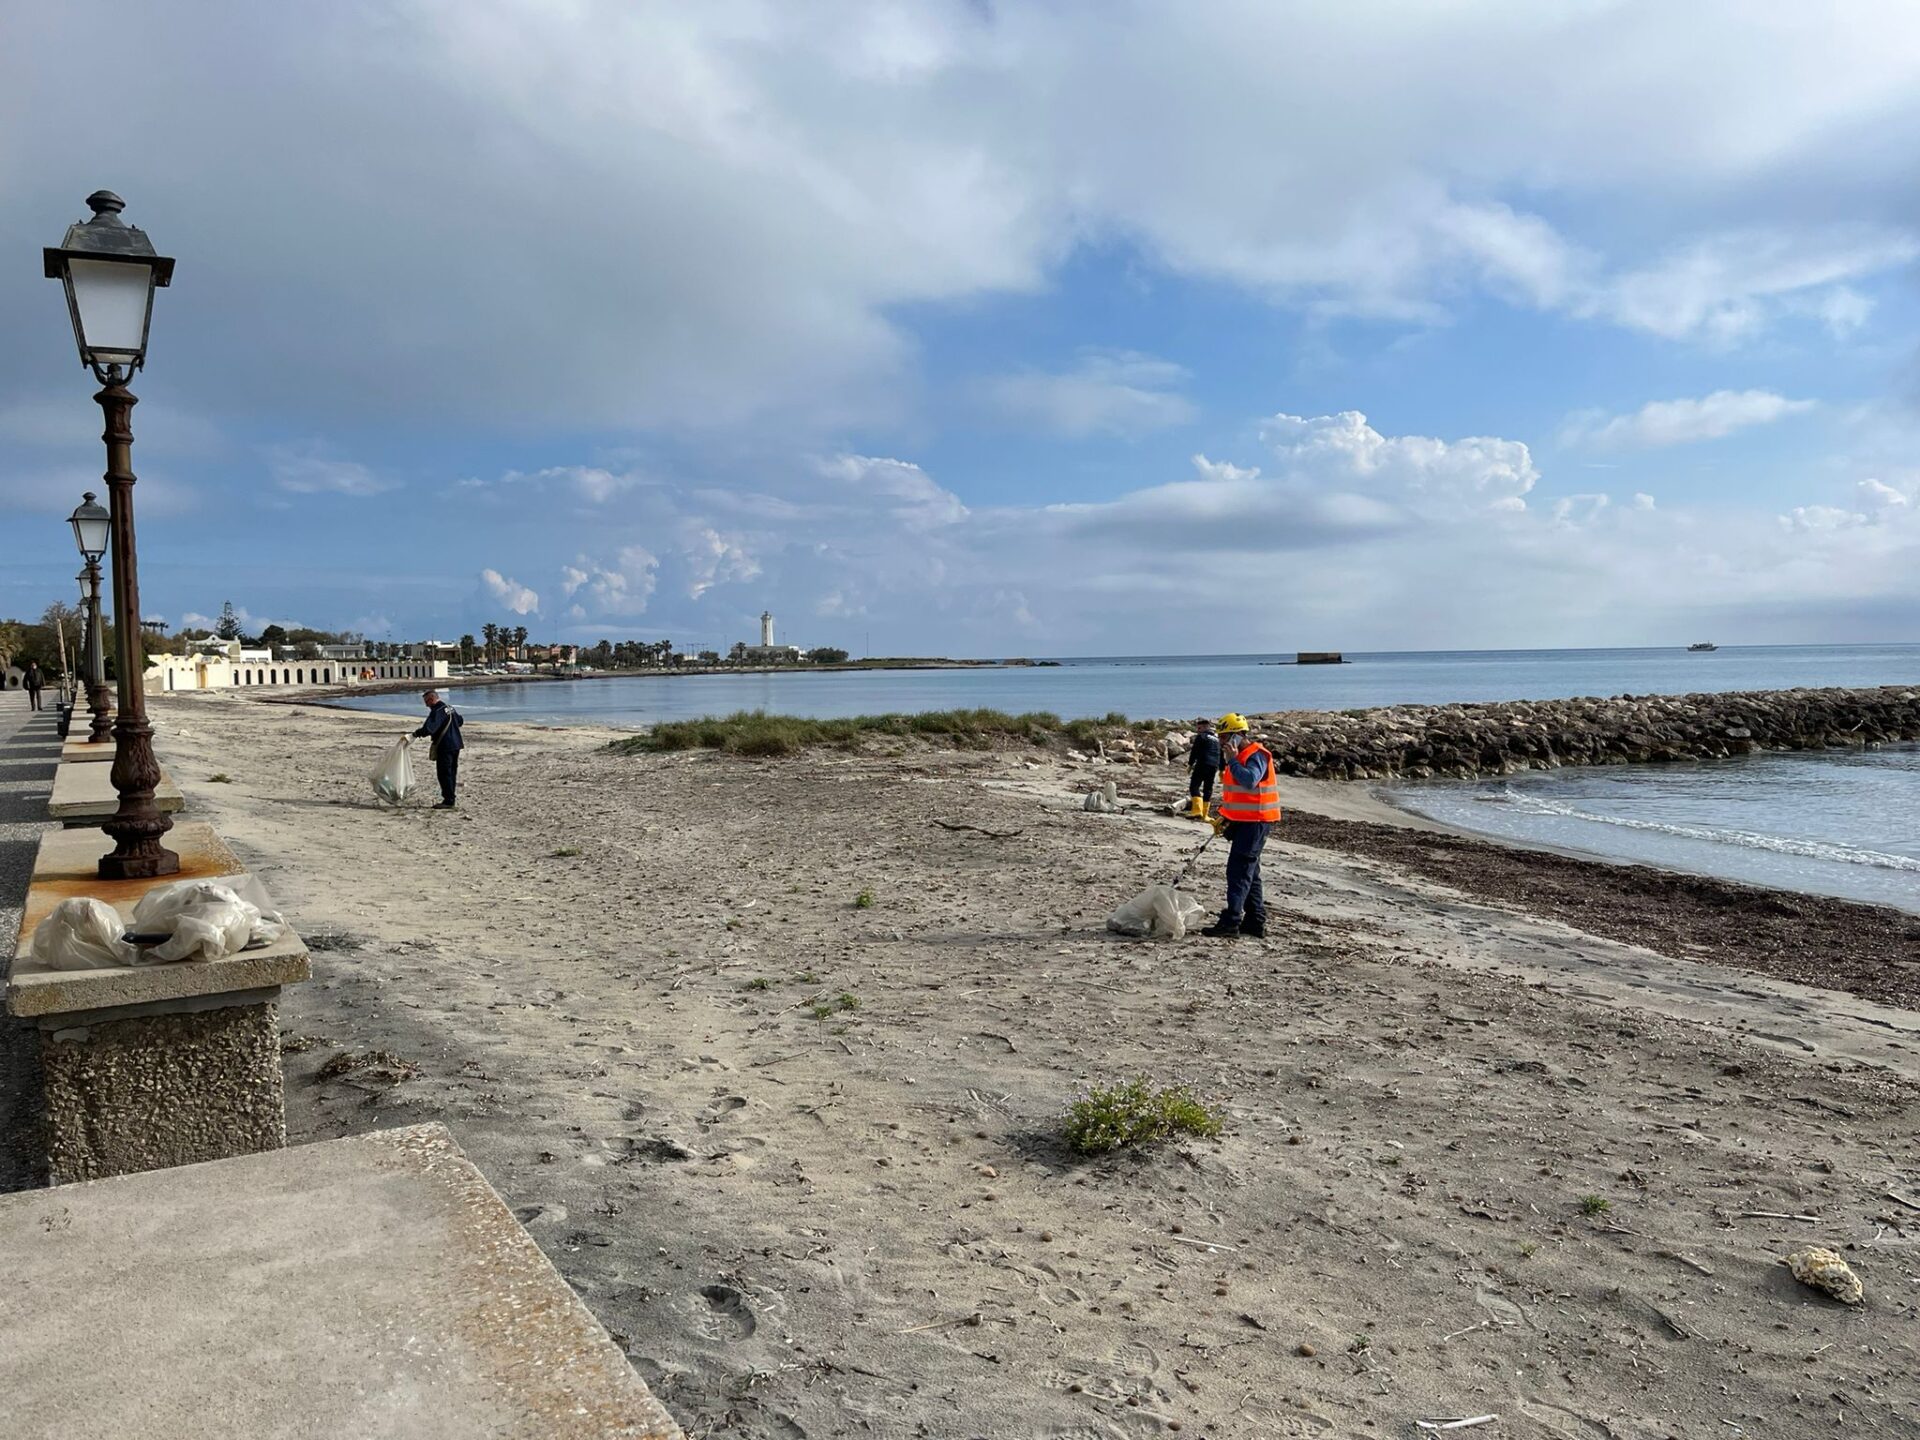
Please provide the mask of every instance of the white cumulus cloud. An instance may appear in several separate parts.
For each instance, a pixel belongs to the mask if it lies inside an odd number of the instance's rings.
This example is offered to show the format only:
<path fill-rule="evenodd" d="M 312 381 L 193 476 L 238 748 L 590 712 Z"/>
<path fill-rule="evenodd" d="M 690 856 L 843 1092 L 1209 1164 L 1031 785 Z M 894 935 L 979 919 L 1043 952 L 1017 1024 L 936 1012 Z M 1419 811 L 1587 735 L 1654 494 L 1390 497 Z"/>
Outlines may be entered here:
<path fill-rule="evenodd" d="M 539 596 L 535 591 L 491 568 L 481 570 L 479 577 L 483 592 L 493 600 L 515 614 L 524 615 L 535 613 L 539 610 Z"/>
<path fill-rule="evenodd" d="M 360 462 L 330 457 L 318 442 L 309 441 L 269 446 L 265 452 L 269 473 L 281 490 L 298 494 L 331 493 L 359 497 L 373 496 L 396 488 L 397 482 L 380 476 Z"/>

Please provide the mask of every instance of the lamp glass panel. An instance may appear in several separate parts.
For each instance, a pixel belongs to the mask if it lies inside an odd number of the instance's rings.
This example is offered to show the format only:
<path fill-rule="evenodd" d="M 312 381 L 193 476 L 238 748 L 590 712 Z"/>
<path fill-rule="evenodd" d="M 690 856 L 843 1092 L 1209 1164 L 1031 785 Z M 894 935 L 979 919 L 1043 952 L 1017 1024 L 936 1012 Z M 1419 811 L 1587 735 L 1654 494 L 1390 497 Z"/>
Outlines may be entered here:
<path fill-rule="evenodd" d="M 81 323 L 83 347 L 98 361 L 130 361 L 139 356 L 143 348 L 152 274 L 150 266 L 136 263 L 75 259 L 68 261 L 71 287 Z"/>
<path fill-rule="evenodd" d="M 78 547 L 82 554 L 94 558 L 103 555 L 109 543 L 110 519 L 107 515 L 75 517 L 72 521 Z"/>

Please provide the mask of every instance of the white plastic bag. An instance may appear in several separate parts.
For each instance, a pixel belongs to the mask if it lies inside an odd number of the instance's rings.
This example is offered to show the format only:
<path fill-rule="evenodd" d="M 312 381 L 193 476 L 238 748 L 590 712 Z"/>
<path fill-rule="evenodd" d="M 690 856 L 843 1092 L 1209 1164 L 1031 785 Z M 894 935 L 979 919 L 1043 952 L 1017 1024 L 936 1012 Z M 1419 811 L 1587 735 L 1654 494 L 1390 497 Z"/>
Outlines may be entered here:
<path fill-rule="evenodd" d="M 410 751 L 410 736 L 394 742 L 370 776 L 376 796 L 395 805 L 402 803 L 412 791 L 415 783 Z"/>
<path fill-rule="evenodd" d="M 258 906 L 240 897 L 232 888 L 211 880 L 189 880 L 151 890 L 137 903 L 130 928 L 135 934 L 168 934 L 171 938 L 146 952 L 146 958 L 163 963 L 192 958 L 217 959 L 237 953 L 255 939 L 271 941 L 285 932 L 278 915 L 264 914 Z"/>
<path fill-rule="evenodd" d="M 95 898 L 71 898 L 60 902 L 34 932 L 29 956 L 37 967 L 56 970 L 80 970 L 131 966 L 138 963 L 135 948 L 122 939 L 126 926 L 114 908 Z"/>
<path fill-rule="evenodd" d="M 1118 934 L 1176 940 L 1181 938 L 1204 918 L 1204 908 L 1189 895 L 1165 883 L 1154 883 L 1115 910 L 1107 922 L 1107 929 Z"/>
<path fill-rule="evenodd" d="M 1106 781 L 1100 789 L 1090 792 L 1085 799 L 1083 809 L 1089 812 L 1115 812 L 1120 809 L 1116 782 Z"/>

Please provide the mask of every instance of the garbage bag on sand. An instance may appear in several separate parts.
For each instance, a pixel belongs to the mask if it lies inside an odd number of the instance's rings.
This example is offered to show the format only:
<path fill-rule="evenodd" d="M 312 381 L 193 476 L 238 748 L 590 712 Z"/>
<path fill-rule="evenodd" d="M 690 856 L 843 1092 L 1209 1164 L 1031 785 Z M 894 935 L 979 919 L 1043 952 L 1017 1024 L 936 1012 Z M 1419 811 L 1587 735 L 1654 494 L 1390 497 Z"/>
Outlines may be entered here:
<path fill-rule="evenodd" d="M 132 966 L 138 962 L 135 949 L 122 938 L 127 927 L 115 910 L 104 902 L 94 898 L 72 898 L 60 902 L 34 932 L 30 949 L 31 958 L 37 966 L 57 970 L 77 970 Z"/>
<path fill-rule="evenodd" d="M 1120 809 L 1116 782 L 1108 781 L 1099 789 L 1088 793 L 1082 808 L 1089 812 L 1114 812 Z"/>
<path fill-rule="evenodd" d="M 1165 883 L 1154 883 L 1116 909 L 1107 921 L 1107 929 L 1118 934 L 1176 940 L 1181 938 L 1204 918 L 1204 908 L 1189 895 Z"/>
<path fill-rule="evenodd" d="M 285 924 L 277 914 L 265 912 L 226 885 L 210 880 L 189 880 L 150 890 L 136 905 L 130 929 L 139 934 L 165 934 L 172 937 L 147 952 L 145 958 L 162 963 L 192 958 L 217 959 L 237 953 L 255 939 L 268 944 L 285 933 Z"/>
<path fill-rule="evenodd" d="M 396 805 L 404 801 L 412 790 L 415 783 L 410 751 L 410 739 L 402 738 L 391 746 L 370 776 L 377 797 Z"/>

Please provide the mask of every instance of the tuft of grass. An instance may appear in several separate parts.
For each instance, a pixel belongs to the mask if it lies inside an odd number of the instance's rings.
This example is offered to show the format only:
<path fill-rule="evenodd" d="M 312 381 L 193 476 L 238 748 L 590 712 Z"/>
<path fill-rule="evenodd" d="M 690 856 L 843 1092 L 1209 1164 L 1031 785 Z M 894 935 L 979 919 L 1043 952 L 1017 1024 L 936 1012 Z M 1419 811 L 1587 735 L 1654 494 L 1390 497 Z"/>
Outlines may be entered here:
<path fill-rule="evenodd" d="M 854 908 L 863 909 L 873 908 L 876 902 L 876 897 L 871 887 L 863 887 L 854 898 L 852 902 Z"/>
<path fill-rule="evenodd" d="M 816 1020 L 822 1020 L 840 1012 L 857 1010 L 861 1003 L 858 998 L 850 993 L 844 992 L 835 998 L 817 1000 L 810 1006 L 811 1012 Z"/>
<path fill-rule="evenodd" d="M 1539 1242 L 1530 1240 L 1520 1244 L 1519 1253 L 1522 1258 L 1530 1258 L 1539 1250 Z"/>
<path fill-rule="evenodd" d="M 1371 1347 L 1371 1336 L 1363 1332 L 1354 1336 L 1347 1348 L 1349 1353 L 1360 1354 L 1368 1351 Z"/>
<path fill-rule="evenodd" d="M 914 713 L 891 713 L 832 719 L 817 719 L 769 714 L 763 710 L 738 711 L 726 716 L 660 723 L 640 734 L 615 739 L 608 747 L 620 754 L 663 753 L 704 749 L 751 757 L 789 756 L 811 747 L 853 748 L 864 738 L 879 736 L 933 738 L 967 748 L 985 749 L 999 739 L 1037 743 L 1060 737 L 1084 748 L 1118 731 L 1151 728 L 1152 722 L 1131 722 L 1117 711 L 1097 720 L 1086 719 L 1064 722 L 1052 712 L 1009 713 L 984 707 Z"/>
<path fill-rule="evenodd" d="M 1095 1087 L 1069 1107 L 1062 1135 L 1071 1149 L 1084 1154 L 1096 1154 L 1182 1135 L 1217 1137 L 1223 1126 L 1219 1116 L 1182 1086 L 1153 1089 L 1145 1077 L 1136 1078 L 1113 1086 Z"/>
<path fill-rule="evenodd" d="M 208 777 L 210 783 L 233 783 L 232 779 L 226 772 L 218 772 Z"/>
<path fill-rule="evenodd" d="M 769 977 L 757 977 L 745 983 L 744 989 L 762 991 L 769 990 L 774 983 Z"/>
<path fill-rule="evenodd" d="M 1581 1213 L 1587 1216 L 1597 1216 L 1610 1210 L 1611 1206 L 1610 1200 L 1603 1196 L 1596 1194 L 1588 1194 L 1581 1197 L 1579 1202 Z"/>
<path fill-rule="evenodd" d="M 810 984 L 817 983 L 819 978 L 815 971 L 809 969 L 796 973 L 792 978 L 792 983 L 803 984 Z"/>
<path fill-rule="evenodd" d="M 575 846 L 564 846 L 555 849 L 551 853 L 550 858 L 573 858 L 582 854 L 582 850 Z"/>

